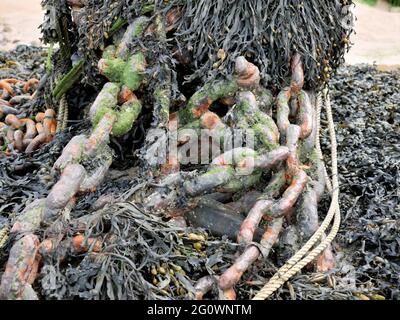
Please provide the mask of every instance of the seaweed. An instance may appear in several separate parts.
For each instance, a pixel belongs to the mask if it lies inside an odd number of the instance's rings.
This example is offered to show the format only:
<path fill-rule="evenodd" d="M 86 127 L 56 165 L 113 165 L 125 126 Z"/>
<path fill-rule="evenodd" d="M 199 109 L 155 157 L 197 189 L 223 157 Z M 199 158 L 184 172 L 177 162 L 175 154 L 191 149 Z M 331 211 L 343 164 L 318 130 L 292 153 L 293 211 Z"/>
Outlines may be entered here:
<path fill-rule="evenodd" d="M 238 299 L 249 299 L 308 235 L 298 233 L 295 217 L 289 211 L 300 198 L 300 204 L 313 203 L 310 212 L 317 225 L 316 206 L 318 173 L 315 156 L 306 141 L 297 145 L 298 140 L 313 140 L 311 99 L 302 87 L 315 91 L 331 80 L 338 129 L 343 195 L 340 201 L 346 213 L 344 228 L 333 248 L 338 259 L 338 265 L 327 273 L 297 275 L 273 296 L 277 299 L 399 299 L 399 269 L 398 214 L 392 209 L 398 207 L 398 131 L 399 75 L 379 72 L 371 67 L 347 67 L 334 74 L 348 48 L 351 25 L 343 25 L 352 1 L 231 1 L 181 1 L 56 1 L 46 0 L 42 3 L 48 10 L 42 29 L 45 42 L 60 43 L 60 50 L 50 55 L 47 61 L 41 52 L 23 46 L 4 56 L 16 58 L 23 66 L 35 65 L 35 72 L 44 75 L 43 92 L 37 99 L 18 105 L 27 116 L 56 105 L 59 99 L 70 108 L 68 126 L 57 133 L 54 140 L 32 154 L 14 154 L 0 157 L 0 230 L 2 234 L 21 218 L 34 200 L 46 198 L 65 168 L 54 165 L 73 136 L 91 140 L 86 144 L 83 158 L 75 159 L 81 172 L 101 173 L 93 188 L 79 191 L 79 201 L 69 194 L 55 215 L 43 221 L 40 227 L 24 235 L 25 240 L 39 239 L 43 265 L 33 288 L 43 299 L 179 299 L 200 297 L 205 299 L 234 298 L 233 285 Z M 146 135 L 153 128 L 168 130 L 173 115 L 181 115 L 185 128 L 254 128 L 259 136 L 255 150 L 257 169 L 265 169 L 246 179 L 236 176 L 236 166 L 244 168 L 248 165 L 246 153 L 242 152 L 233 164 L 226 165 L 224 155 L 215 159 L 211 166 L 183 165 L 170 175 L 146 163 L 146 154 L 153 146 Z M 238 245 L 232 242 L 235 230 L 229 235 L 213 234 L 213 224 L 205 230 L 198 226 L 181 227 L 182 215 L 202 212 L 207 209 L 196 206 L 203 201 L 189 185 L 202 179 L 216 188 L 215 225 L 222 225 L 223 212 L 233 212 L 234 226 L 245 219 Z M 134 93 L 124 88 L 125 81 L 113 73 L 102 76 L 97 68 L 99 59 L 121 59 L 125 68 L 130 56 L 138 53 L 142 55 L 139 81 L 132 86 Z M 116 82 L 115 110 L 110 110 L 90 128 L 87 111 L 106 81 L 106 76 Z M 125 43 L 127 50 L 112 50 L 124 37 L 125 28 L 144 14 L 150 27 L 141 35 Z M 120 122 L 121 130 L 112 133 L 111 128 L 121 105 L 139 99 L 142 105 L 134 115 L 136 122 L 123 118 L 130 124 Z M 13 227 L 9 239 L 2 241 L 0 260 L 3 266 L 10 253 L 14 259 L 22 239 Z M 33 77 L 30 72 L 9 68 L 1 71 L 2 78 L 18 76 L 27 80 Z M 258 194 L 248 209 L 238 206 L 249 189 Z M 249 244 L 254 236 L 258 237 L 266 229 L 260 244 Z M 329 146 L 325 130 L 321 135 L 325 151 Z M 270 155 L 283 150 L 284 155 L 277 161 Z M 277 107 L 270 101 L 281 90 Z M 280 245 L 272 248 L 282 228 Z M 232 265 L 240 268 L 240 273 L 228 271 Z M 226 180 L 220 183 L 214 178 L 220 174 Z M 108 170 L 113 154 L 117 154 L 112 167 Z M 324 209 L 328 201 L 326 195 L 321 203 Z M 213 191 L 206 186 L 199 194 Z M 309 167 L 298 167 L 305 162 L 312 163 Z M 252 215 L 246 221 L 244 215 L 251 211 Z M 315 184 L 306 182 L 307 174 Z M 228 82 L 228 90 L 220 92 Z M 51 96 L 55 88 L 56 100 Z"/>

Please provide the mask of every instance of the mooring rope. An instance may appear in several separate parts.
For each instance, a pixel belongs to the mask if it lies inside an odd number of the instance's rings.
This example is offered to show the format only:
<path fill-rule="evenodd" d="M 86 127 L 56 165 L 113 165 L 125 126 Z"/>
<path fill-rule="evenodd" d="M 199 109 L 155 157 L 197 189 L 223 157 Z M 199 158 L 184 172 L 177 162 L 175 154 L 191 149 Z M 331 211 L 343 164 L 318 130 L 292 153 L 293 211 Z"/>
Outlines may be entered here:
<path fill-rule="evenodd" d="M 66 129 L 67 124 L 68 120 L 68 104 L 66 99 L 66 95 L 64 94 L 61 98 L 59 104 L 57 122 L 57 133 Z"/>
<path fill-rule="evenodd" d="M 317 155 L 318 159 L 323 163 L 324 163 L 323 168 L 324 178 L 328 192 L 332 194 L 332 184 L 328 174 L 327 169 L 325 165 L 325 162 L 321 147 L 320 139 L 321 123 L 322 100 L 323 99 L 322 94 L 320 91 L 317 96 L 316 108 L 316 112 L 317 116 L 316 117 L 317 121 L 316 122 L 317 127 L 316 130 L 316 138 L 315 142 Z"/>
<path fill-rule="evenodd" d="M 292 258 L 288 260 L 286 264 L 279 269 L 275 274 L 252 300 L 264 300 L 268 298 L 288 280 L 304 268 L 308 264 L 317 258 L 327 247 L 334 239 L 339 231 L 341 219 L 340 209 L 338 200 L 339 196 L 339 186 L 337 160 L 337 142 L 332 112 L 332 108 L 329 93 L 326 88 L 323 94 L 325 102 L 325 107 L 327 115 L 331 144 L 332 180 L 332 200 L 326 217 L 321 225 L 314 235 L 309 240 Z M 321 238 L 331 223 L 334 218 L 334 222 L 329 234 L 319 245 L 312 249 Z M 317 102 L 318 121 L 320 124 L 321 104 Z M 321 148 L 319 146 L 320 156 L 322 156 Z M 328 189 L 330 183 L 328 178 L 327 181 Z M 316 101 L 321 101 L 319 96 Z M 320 109 L 318 112 L 318 104 Z M 317 140 L 319 145 L 319 137 Z M 319 123 L 318 125 L 318 130 L 319 132 Z"/>

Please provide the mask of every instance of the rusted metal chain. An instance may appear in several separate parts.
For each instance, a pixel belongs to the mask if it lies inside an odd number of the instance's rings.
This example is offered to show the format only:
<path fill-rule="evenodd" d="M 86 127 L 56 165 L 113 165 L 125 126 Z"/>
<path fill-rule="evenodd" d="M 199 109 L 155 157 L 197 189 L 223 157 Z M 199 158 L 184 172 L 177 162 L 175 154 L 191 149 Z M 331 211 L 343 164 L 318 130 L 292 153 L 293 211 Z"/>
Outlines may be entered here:
<path fill-rule="evenodd" d="M 246 270 L 262 255 L 266 258 L 279 236 L 282 230 L 283 220 L 283 216 L 289 213 L 303 192 L 309 180 L 308 176 L 301 166 L 299 159 L 298 143 L 306 139 L 311 135 L 313 130 L 312 107 L 310 99 L 307 93 L 303 91 L 304 79 L 304 71 L 300 55 L 295 55 L 292 62 L 292 78 L 290 86 L 282 90 L 278 97 L 278 106 L 277 123 L 281 136 L 281 140 L 286 142 L 286 148 L 289 152 L 286 156 L 286 162 L 285 177 L 290 184 L 279 200 L 270 201 L 268 193 L 258 201 L 251 211 L 241 227 L 238 238 L 239 243 L 247 244 L 247 247 L 242 254 L 229 269 L 226 270 L 220 278 L 219 285 L 221 289 L 226 290 L 233 287 L 240 279 Z M 255 230 L 264 216 L 269 216 L 272 220 L 265 233 L 263 239 L 259 245 L 252 243 Z M 290 119 L 290 109 L 289 105 L 291 97 L 296 97 L 299 104 L 297 108 L 298 124 L 291 124 Z"/>

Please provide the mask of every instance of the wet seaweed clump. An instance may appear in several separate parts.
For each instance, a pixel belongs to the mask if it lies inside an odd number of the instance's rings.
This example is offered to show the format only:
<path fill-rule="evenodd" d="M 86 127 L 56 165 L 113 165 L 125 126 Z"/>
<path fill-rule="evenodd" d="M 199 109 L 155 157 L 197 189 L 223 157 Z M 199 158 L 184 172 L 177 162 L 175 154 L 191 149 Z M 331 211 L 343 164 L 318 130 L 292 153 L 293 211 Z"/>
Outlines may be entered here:
<path fill-rule="evenodd" d="M 47 298 L 66 299 L 78 298 L 89 299 L 192 299 L 196 296 L 195 280 L 205 276 L 213 275 L 231 261 L 235 246 L 231 241 L 211 238 L 205 231 L 178 228 L 170 225 L 151 215 L 145 213 L 128 202 L 109 206 L 93 215 L 70 221 L 64 230 L 71 236 L 60 241 L 58 229 L 53 239 L 48 239 L 44 250 L 45 262 L 39 277 L 40 292 Z M 219 298 L 219 291 L 210 293 L 210 297 Z M 92 251 L 82 259 L 82 252 Z M 61 269 L 60 261 L 67 266 Z"/>
<path fill-rule="evenodd" d="M 310 1 L 243 0 L 226 3 L 222 1 L 189 1 L 175 0 L 169 1 L 115 0 L 97 1 L 93 0 L 67 1 L 43 0 L 43 6 L 47 13 L 42 28 L 45 42 L 52 43 L 59 42 L 62 49 L 60 53 L 69 58 L 74 51 L 72 63 L 79 58 L 83 60 L 85 72 L 84 81 L 90 83 L 98 83 L 96 66 L 99 59 L 99 52 L 103 51 L 110 39 L 122 28 L 139 16 L 143 15 L 150 17 L 157 13 L 165 16 L 169 25 L 166 31 L 166 45 L 175 61 L 187 61 L 186 79 L 191 82 L 197 79 L 204 81 L 212 79 L 221 74 L 225 76 L 232 74 L 235 59 L 240 56 L 244 56 L 260 68 L 263 84 L 278 89 L 285 85 L 290 73 L 290 60 L 294 52 L 301 54 L 307 71 L 306 82 L 306 89 L 318 87 L 329 81 L 336 69 L 343 61 L 343 56 L 350 46 L 349 37 L 353 29 L 352 1 L 342 0 L 330 1 L 326 0 Z M 151 46 L 144 45 L 148 50 Z"/>
<path fill-rule="evenodd" d="M 336 106 L 335 118 L 340 146 L 339 157 L 342 185 L 341 205 L 344 213 L 344 224 L 338 240 L 339 250 L 343 251 L 344 273 L 353 280 L 359 294 L 374 298 L 374 294 L 389 299 L 399 300 L 399 254 L 400 250 L 399 241 L 400 228 L 399 221 L 399 165 L 400 129 L 399 124 L 400 116 L 398 106 L 400 102 L 400 71 L 381 71 L 375 66 L 362 65 L 340 69 L 338 77 L 332 83 Z"/>

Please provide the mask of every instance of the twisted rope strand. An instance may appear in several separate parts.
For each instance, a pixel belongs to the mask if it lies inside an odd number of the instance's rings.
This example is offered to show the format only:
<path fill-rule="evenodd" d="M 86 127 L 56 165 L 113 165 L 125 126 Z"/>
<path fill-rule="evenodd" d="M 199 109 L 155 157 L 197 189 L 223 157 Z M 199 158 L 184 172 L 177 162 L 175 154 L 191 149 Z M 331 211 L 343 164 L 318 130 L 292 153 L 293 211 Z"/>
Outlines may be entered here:
<path fill-rule="evenodd" d="M 0 249 L 2 249 L 5 245 L 9 237 L 9 231 L 8 227 L 3 227 L 5 228 L 0 229 Z"/>

